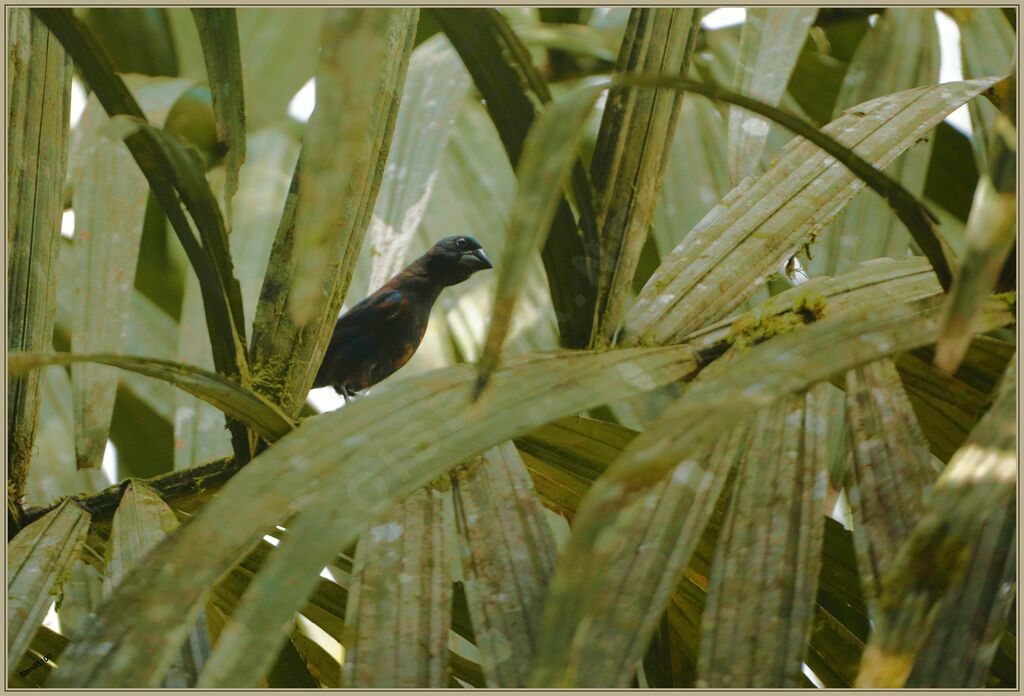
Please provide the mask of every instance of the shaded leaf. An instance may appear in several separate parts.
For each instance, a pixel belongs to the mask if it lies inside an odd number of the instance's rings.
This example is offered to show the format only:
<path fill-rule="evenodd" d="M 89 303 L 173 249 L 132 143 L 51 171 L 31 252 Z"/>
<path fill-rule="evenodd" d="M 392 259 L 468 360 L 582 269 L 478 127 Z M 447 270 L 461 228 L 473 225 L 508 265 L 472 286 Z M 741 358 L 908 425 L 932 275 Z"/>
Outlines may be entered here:
<path fill-rule="evenodd" d="M 75 237 L 71 246 L 70 273 L 64 282 L 73 287 L 73 303 L 70 315 L 71 349 L 79 353 L 121 352 L 125 349 L 126 331 L 132 309 L 132 280 L 135 274 L 150 187 L 129 152 L 110 135 L 110 119 L 94 94 L 88 102 L 74 135 L 70 161 L 75 219 Z M 89 364 L 77 364 L 71 370 L 74 399 L 76 458 L 78 468 L 99 468 L 108 438 L 118 379 L 117 372 L 107 367 Z M 154 123 L 162 124 L 175 103 L 191 84 L 185 79 L 143 78 L 131 76 L 127 83 L 138 95 L 139 105 Z"/>
<path fill-rule="evenodd" d="M 179 75 L 169 20 L 165 9 L 156 7 L 130 8 L 126 7 L 108 8 L 91 7 L 79 9 L 78 16 L 94 32 L 105 51 L 109 54 L 117 73 L 135 73 L 145 75 L 174 77 Z"/>
<path fill-rule="evenodd" d="M 921 515 L 884 581 L 876 622 L 855 685 L 871 687 L 902 687 L 914 668 L 916 658 L 930 640 L 943 640 L 944 628 L 931 632 L 937 618 L 943 615 L 942 603 L 959 598 L 967 604 L 964 609 L 978 626 L 969 637 L 972 655 L 957 678 L 978 682 L 969 674 L 990 660 L 993 646 L 991 624 L 1000 625 L 1011 590 L 998 580 L 1001 570 L 994 561 L 1014 544 L 1006 536 L 1010 529 L 995 535 L 1017 488 L 1016 453 L 1016 360 L 1007 369 L 996 402 L 937 480 Z M 936 673 L 927 671 L 919 676 L 929 682 Z M 964 586 L 969 581 L 988 575 L 988 580 Z M 979 552 L 983 565 L 972 565 Z M 938 646 L 926 646 L 930 652 Z M 991 532 L 983 539 L 983 531 Z"/>
<path fill-rule="evenodd" d="M 382 160 L 390 146 L 386 136 L 381 146 L 375 141 L 372 125 L 383 90 L 393 102 L 402 85 L 409 54 L 403 51 L 416 18 L 416 12 L 377 10 L 337 9 L 326 17 L 321 36 L 322 49 L 317 74 L 320 96 L 304 137 L 304 147 L 300 156 L 301 186 L 295 210 L 294 247 L 294 275 L 288 293 L 288 309 L 292 321 L 300 328 L 319 315 L 317 302 L 324 293 L 323 286 L 332 287 L 335 283 L 331 276 L 336 273 L 346 286 L 365 231 L 337 223 L 345 217 L 345 198 L 338 195 L 338 191 L 359 190 L 366 184 L 358 163 L 367 146 L 380 149 Z M 358 79 L 357 75 L 396 75 L 382 86 L 374 79 Z M 389 55 L 397 55 L 398 70 L 389 65 Z M 332 269 L 337 259 L 343 261 L 336 272 Z"/>
<path fill-rule="evenodd" d="M 882 360 L 846 373 L 846 409 L 853 463 L 845 487 L 854 520 L 854 536 L 864 593 L 872 616 L 885 574 L 890 570 L 895 556 L 919 518 L 923 496 L 938 472 L 932 464 L 925 439 L 892 361 Z"/>
<path fill-rule="evenodd" d="M 505 443 L 452 472 L 451 480 L 466 592 L 488 686 L 501 688 L 525 686 L 535 651 L 543 599 L 556 557 L 554 538 L 525 468 L 513 444 Z"/>
<path fill-rule="evenodd" d="M 964 578 L 943 602 L 907 682 L 907 687 L 979 688 L 983 686 L 1001 639 L 1006 639 L 1005 628 L 1010 605 L 1014 600 L 1017 575 L 1015 505 L 1012 501 L 1004 505 L 1002 516 L 994 512 L 987 520 L 971 547 Z M 1015 685 L 1012 680 L 1004 686 Z"/>
<path fill-rule="evenodd" d="M 510 163 L 518 172 L 528 133 L 534 120 L 535 102 L 548 103 L 551 99 L 550 90 L 533 65 L 527 50 L 497 9 L 458 8 L 454 9 L 430 8 L 430 12 L 460 55 L 486 105 L 503 143 Z M 573 170 L 572 191 L 575 214 L 567 201 L 561 200 L 557 205 L 550 232 L 546 229 L 537 232 L 544 241 L 542 258 L 559 327 L 560 340 L 562 347 L 579 348 L 586 346 L 590 331 L 595 290 L 591 266 L 599 251 L 589 182 L 582 166 L 578 164 Z"/>
<path fill-rule="evenodd" d="M 430 200 L 444 152 L 458 112 L 470 85 L 470 78 L 455 51 L 443 37 L 437 36 L 418 47 L 411 55 L 392 142 L 369 232 L 371 258 L 373 262 L 367 293 L 374 291 L 405 266 L 406 253 Z"/>
<path fill-rule="evenodd" d="M 509 331 L 513 310 L 522 288 L 530 256 L 538 249 L 556 214 L 565 182 L 576 159 L 583 124 L 600 92 L 604 89 L 603 85 L 580 88 L 549 106 L 536 121 L 525 141 L 522 155 L 517 168 L 517 179 L 520 183 L 512 209 L 506 233 L 502 267 L 498 271 L 498 284 L 486 341 L 479 363 L 480 376 L 476 388 L 477 395 L 481 392 L 498 366 L 502 347 Z"/>
<path fill-rule="evenodd" d="M 505 157 L 500 139 L 483 106 L 476 101 L 467 99 L 463 105 L 450 138 L 426 212 L 416 237 L 416 248 L 409 253 L 414 255 L 442 237 L 453 234 L 473 235 L 482 243 L 497 269 L 505 267 L 503 249 L 510 210 L 515 194 L 515 176 Z M 551 350 L 559 345 L 558 324 L 554 313 L 541 259 L 532 254 L 526 273 L 523 290 L 514 312 L 506 350 L 511 353 Z M 484 286 L 486 291 L 462 292 L 449 304 L 449 294 L 443 294 L 438 304 L 447 330 L 461 360 L 472 361 L 478 360 L 486 335 L 497 279 L 493 273 L 475 275 L 472 281 L 476 287 Z M 411 371 L 417 358 L 426 346 L 422 346 L 405 370 Z M 428 328 L 428 335 L 438 323 L 435 319 Z M 449 362 L 457 362 L 454 355 Z"/>
<path fill-rule="evenodd" d="M 576 416 L 550 422 L 516 439 L 515 442 L 533 479 L 538 493 L 545 504 L 571 520 L 574 516 L 579 503 L 592 483 L 636 436 L 636 432 L 615 424 Z"/>
<path fill-rule="evenodd" d="M 314 37 L 319 33 L 327 8 L 297 7 L 240 7 L 235 10 L 241 61 L 247 128 L 252 132 L 287 118 L 289 103 L 297 92 L 315 73 L 319 44 L 313 40 L 299 40 L 299 37 Z M 181 74 L 202 81 L 207 79 L 203 50 L 193 18 L 187 8 L 166 8 L 174 30 L 175 46 L 181 68 Z"/>
<path fill-rule="evenodd" d="M 7 151 L 9 156 L 7 168 L 7 350 L 34 351 L 50 348 L 56 304 L 56 267 L 60 244 L 60 218 L 63 208 L 63 185 L 68 156 L 71 65 L 67 54 L 42 23 L 25 8 L 12 8 L 7 15 L 9 38 L 7 64 L 8 124 Z M 8 497 L 18 498 L 24 493 L 38 423 L 40 399 L 40 373 L 8 379 L 7 424 Z"/>
<path fill-rule="evenodd" d="M 1003 76 L 1011 73 L 1015 60 L 1015 49 L 1017 42 L 1013 25 L 1007 22 L 1000 9 L 992 7 L 974 7 L 953 11 L 953 16 L 957 22 L 960 33 L 960 47 L 965 78 L 993 75 Z M 982 171 L 989 167 L 987 149 L 992 137 L 993 122 L 998 110 L 985 100 L 976 100 L 968 105 L 973 133 L 970 141 L 973 147 L 978 169 Z"/>
<path fill-rule="evenodd" d="M 172 511 L 151 488 L 138 481 L 129 481 L 125 488 L 118 510 L 113 519 L 105 564 L 107 573 L 104 579 L 104 595 L 110 595 L 127 574 L 128 570 L 146 555 L 157 544 L 179 525 Z"/>
<path fill-rule="evenodd" d="M 614 540 L 618 531 L 627 527 L 646 495 L 660 485 L 682 462 L 692 470 L 691 477 L 712 483 L 716 476 L 699 459 L 726 424 L 733 424 L 787 394 L 803 390 L 835 373 L 868 363 L 893 353 L 930 343 L 937 333 L 938 295 L 912 304 L 895 304 L 879 310 L 819 321 L 762 343 L 742 353 L 713 378 L 696 381 L 647 431 L 635 439 L 590 491 L 577 516 L 574 533 L 562 555 L 548 594 L 538 663 L 533 678 L 533 685 L 568 684 L 595 665 L 580 659 L 583 642 L 573 642 L 578 631 L 585 631 L 591 611 L 598 605 L 616 550 L 596 543 L 599 536 Z M 992 304 L 991 327 L 1011 320 L 1008 311 Z"/>
<path fill-rule="evenodd" d="M 225 437 L 222 414 L 216 407 L 182 390 L 175 390 L 170 405 L 173 410 L 174 442 L 174 469 L 184 469 L 204 461 L 231 455 L 231 442 Z M 182 302 L 182 310 L 174 360 L 182 365 L 190 365 L 213 372 L 214 366 L 204 315 L 201 292 L 197 281 L 192 276 L 186 279 Z"/>
<path fill-rule="evenodd" d="M 709 449 L 680 464 L 669 478 L 655 486 L 633 507 L 626 512 L 620 534 L 601 545 L 600 552 L 618 559 L 605 570 L 602 580 L 605 588 L 590 609 L 589 620 L 607 628 L 599 638 L 574 647 L 584 668 L 572 673 L 565 683 L 580 686 L 612 685 L 623 686 L 629 683 L 643 655 L 649 635 L 654 629 L 704 528 L 730 472 L 748 446 L 748 428 L 744 421 L 725 430 Z M 534 684 L 552 682 L 554 672 L 562 667 L 547 654 L 547 637 L 551 632 L 554 610 L 549 592 L 541 635 L 542 642 L 532 677 Z M 705 468 L 713 473 L 706 478 L 700 475 Z"/>
<path fill-rule="evenodd" d="M 760 411 L 751 426 L 752 432 L 722 533 L 719 537 L 708 589 L 709 601 L 703 616 L 698 685 L 756 687 L 799 686 L 802 682 L 801 665 L 812 617 L 820 564 L 825 510 L 826 403 L 824 385 L 818 385 L 804 395 L 788 397 L 775 407 Z"/>
<path fill-rule="evenodd" d="M 266 677 L 267 688 L 317 688 L 319 685 L 316 679 L 312 676 L 304 659 L 291 640 L 287 640 L 282 647 L 277 660 Z"/>
<path fill-rule="evenodd" d="M 961 445 L 991 403 L 990 394 L 957 377 L 949 376 L 915 353 L 905 353 L 896 357 L 894 361 L 921 428 L 928 441 L 932 453 L 945 463 Z"/>
<path fill-rule="evenodd" d="M 105 562 L 104 595 L 110 595 L 132 567 L 179 525 L 173 512 L 153 489 L 138 481 L 129 481 L 113 519 Z M 180 655 L 175 659 L 162 686 L 173 688 L 182 688 L 194 686 L 198 672 L 190 646 L 196 633 L 205 636 L 206 628 L 203 620 L 197 630 L 193 630 Z"/>
<path fill-rule="evenodd" d="M 98 469 L 77 470 L 74 464 L 74 444 L 70 379 L 65 368 L 57 366 L 40 369 L 41 380 L 40 391 L 40 419 L 35 442 L 35 465 L 30 469 L 25 489 L 25 501 L 36 506 L 51 504 L 64 496 L 100 491 L 111 483 L 103 471 Z"/>
<path fill-rule="evenodd" d="M 328 653 L 319 643 L 300 632 L 294 632 L 291 637 L 291 641 L 307 664 L 310 672 L 324 688 L 340 688 L 341 684 L 340 676 L 341 666 L 338 661 Z"/>
<path fill-rule="evenodd" d="M 542 47 L 591 57 L 614 63 L 617 55 L 618 41 L 612 41 L 610 37 L 582 24 L 561 23 L 559 24 L 516 24 L 515 32 L 525 45 L 532 47 Z"/>
<path fill-rule="evenodd" d="M 415 32 L 416 11 L 336 10 L 321 37 L 329 50 L 323 51 L 321 91 L 330 95 L 319 102 L 297 164 L 268 264 L 255 317 L 251 357 L 257 388 L 290 414 L 296 414 L 305 400 L 343 300 L 371 216 L 398 109 L 395 97 L 400 93 Z M 361 76 L 372 68 L 377 78 L 357 80 L 364 87 L 374 86 L 372 94 L 352 95 L 344 80 L 357 65 Z M 313 242 L 328 243 L 313 256 L 314 244 L 300 253 L 298 236 L 316 232 Z M 301 281 L 314 296 L 302 307 L 292 297 Z M 340 157 L 335 139 L 348 137 L 351 157 Z M 306 320 L 301 326 L 292 320 L 291 309 L 298 309 Z M 349 41 L 348 30 L 358 28 L 363 41 Z M 338 111 L 348 105 L 358 112 L 356 118 Z M 305 229 L 307 224 L 326 224 L 321 230 Z M 375 57 L 368 66 L 364 52 L 370 50 Z M 372 127 L 354 127 L 353 120 Z M 316 276 L 316 287 L 310 286 L 312 274 Z M 305 265 L 316 266 L 315 275 Z M 300 187 L 300 180 L 311 184 Z"/>
<path fill-rule="evenodd" d="M 933 14 L 916 8 L 891 8 L 886 10 L 858 46 L 845 76 L 835 107 L 837 116 L 863 102 L 906 89 L 938 82 L 940 58 L 939 41 Z M 865 191 L 855 197 L 815 247 L 814 257 L 807 265 L 810 274 L 833 273 L 851 268 L 860 261 L 885 256 L 900 257 L 906 255 L 910 240 L 903 225 L 892 215 L 885 202 Z M 930 135 L 925 142 L 916 144 L 887 167 L 887 172 L 898 179 L 916 196 L 923 196 L 934 136 Z"/>
<path fill-rule="evenodd" d="M 691 350 L 684 347 L 528 358 L 496 375 L 490 396 L 472 405 L 470 391 L 476 372 L 469 366 L 451 368 L 383 387 L 347 408 L 304 421 L 303 426 L 249 463 L 185 526 L 131 574 L 131 580 L 99 610 L 98 617 L 65 654 L 69 670 L 64 683 L 149 685 L 158 681 L 161 664 L 172 652 L 184 618 L 182 608 L 196 605 L 207 588 L 264 534 L 268 520 L 280 519 L 300 504 L 304 511 L 289 524 L 289 533 L 265 568 L 257 576 L 233 618 L 239 626 L 260 626 L 247 636 L 251 647 L 260 640 L 259 661 L 265 660 L 264 644 L 276 645 L 292 613 L 316 583 L 320 568 L 353 538 L 360 522 L 379 514 L 462 459 L 562 415 L 584 409 L 609 398 L 641 392 L 687 375 L 695 369 Z M 95 648 L 110 639 L 124 646 L 115 655 Z M 206 549 L 199 564 L 193 550 L 198 547 Z M 179 608 L 173 615 L 164 610 L 168 604 Z M 273 598 L 273 606 L 255 599 Z M 339 509 L 337 500 L 349 501 Z"/>
<path fill-rule="evenodd" d="M 201 40 L 216 118 L 218 142 L 226 149 L 226 171 L 224 197 L 226 227 L 229 234 L 232 226 L 232 201 L 237 190 L 239 170 L 245 159 L 246 149 L 245 106 L 242 70 L 236 12 L 235 8 L 192 8 L 192 14 Z"/>
<path fill-rule="evenodd" d="M 233 276 L 222 219 L 194 150 L 187 150 L 182 142 L 150 126 L 143 113 L 123 81 L 115 74 L 109 60 L 86 27 L 76 20 L 68 10 L 36 8 L 32 12 L 43 21 L 69 51 L 110 117 L 122 116 L 119 128 L 125 135 L 125 142 L 143 172 L 172 225 L 201 283 L 215 361 L 220 372 L 243 379 L 247 376 L 244 351 L 244 333 L 240 297 Z M 230 424 L 236 455 L 247 457 L 247 444 L 244 432 Z M 183 204 L 197 225 L 202 241 L 196 239 Z"/>
<path fill-rule="evenodd" d="M 8 546 L 8 559 L 8 653 L 7 672 L 11 673 L 29 646 L 37 630 L 59 591 L 66 575 L 82 550 L 89 525 L 89 514 L 74 501 L 65 500 L 59 507 L 21 531 Z"/>
<path fill-rule="evenodd" d="M 974 319 L 984 299 L 997 285 L 1004 265 L 1016 242 L 1016 149 L 1015 106 L 1009 99 L 1002 112 L 996 116 L 989 146 L 989 171 L 982 176 L 976 192 L 966 230 L 966 252 L 962 269 L 951 290 L 944 316 L 944 326 L 936 350 L 936 366 L 948 372 L 954 371 L 966 352 L 971 338 Z"/>
<path fill-rule="evenodd" d="M 446 684 L 448 631 L 451 621 L 451 581 L 448 571 L 447 545 L 444 539 L 445 526 L 441 523 L 446 492 L 431 484 L 412 494 L 363 533 L 357 547 L 350 595 L 345 618 L 348 633 L 342 677 L 345 685 L 354 688 L 389 687 L 441 688 Z"/>
<path fill-rule="evenodd" d="M 741 33 L 739 58 L 733 83 L 734 90 L 773 105 L 777 105 L 784 92 L 811 25 L 818 12 L 817 8 L 749 8 Z M 732 106 L 729 110 L 728 137 L 729 146 L 728 171 L 734 184 L 744 178 L 757 172 L 770 124 L 763 118 Z"/>
<path fill-rule="evenodd" d="M 111 354 L 29 353 L 13 353 L 8 356 L 8 371 L 14 374 L 48 365 L 71 364 L 77 362 L 90 361 L 134 371 L 144 375 L 169 382 L 215 406 L 227 415 L 251 427 L 263 437 L 271 441 L 278 439 L 294 427 L 293 422 L 273 404 L 257 394 L 220 375 L 190 366 L 152 358 Z"/>
<path fill-rule="evenodd" d="M 601 248 L 596 278 L 597 290 L 590 340 L 592 346 L 610 345 L 621 321 L 625 304 L 653 216 L 683 97 L 682 92 L 627 89 L 621 87 L 610 90 L 604 105 L 600 129 L 590 164 L 590 173 L 594 188 L 596 224 Z M 656 73 L 686 77 L 696 42 L 701 10 L 692 8 L 632 8 L 614 73 Z"/>
<path fill-rule="evenodd" d="M 626 343 L 674 341 L 732 311 L 804 244 L 810 240 L 862 186 L 853 173 L 810 143 L 796 139 L 787 148 L 786 154 L 763 175 L 738 186 L 696 226 L 666 259 L 646 285 L 626 319 Z M 852 147 L 877 166 L 883 166 L 911 144 L 950 111 L 991 84 L 988 80 L 947 84 L 903 92 L 863 104 L 826 127 L 823 132 Z"/>
<path fill-rule="evenodd" d="M 660 194 L 653 220 L 651 233 L 661 254 L 666 255 L 680 242 L 688 231 L 708 213 L 731 188 L 726 167 L 727 132 L 725 122 L 717 106 L 712 102 L 702 99 L 689 99 L 683 101 L 673 143 L 669 151 Z"/>

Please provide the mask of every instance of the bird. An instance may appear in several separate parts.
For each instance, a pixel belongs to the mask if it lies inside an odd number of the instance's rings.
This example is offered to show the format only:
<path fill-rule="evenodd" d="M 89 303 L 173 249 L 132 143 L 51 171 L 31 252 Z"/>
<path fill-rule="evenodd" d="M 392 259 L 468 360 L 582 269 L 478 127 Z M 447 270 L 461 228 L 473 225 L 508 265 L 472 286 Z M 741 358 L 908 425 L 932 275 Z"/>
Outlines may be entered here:
<path fill-rule="evenodd" d="M 468 235 L 444 237 L 422 255 L 368 296 L 339 317 L 313 384 L 313 388 L 330 386 L 348 402 L 356 393 L 382 381 L 404 366 L 414 354 L 424 337 L 432 307 L 444 288 L 462 283 L 478 271 L 494 268 L 478 240 Z"/>

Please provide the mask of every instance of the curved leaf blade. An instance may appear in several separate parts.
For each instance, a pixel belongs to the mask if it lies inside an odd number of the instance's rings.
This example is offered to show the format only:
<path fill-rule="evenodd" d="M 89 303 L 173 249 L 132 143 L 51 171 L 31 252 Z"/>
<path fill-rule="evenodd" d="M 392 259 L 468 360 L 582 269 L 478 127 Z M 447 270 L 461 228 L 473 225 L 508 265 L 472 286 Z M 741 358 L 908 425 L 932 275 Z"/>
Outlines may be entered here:
<path fill-rule="evenodd" d="M 678 347 L 597 354 L 532 356 L 496 375 L 489 396 L 473 405 L 470 394 L 476 371 L 467 366 L 438 371 L 384 387 L 346 408 L 308 420 L 291 435 L 250 462 L 197 515 L 136 570 L 65 654 L 65 684 L 157 684 L 162 663 L 176 648 L 173 635 L 187 618 L 181 608 L 197 605 L 206 589 L 264 535 L 268 520 L 280 519 L 300 505 L 304 511 L 289 524 L 289 533 L 254 582 L 234 616 L 235 625 L 248 628 L 249 650 L 242 657 L 265 666 L 275 654 L 287 622 L 317 581 L 319 571 L 356 533 L 362 520 L 377 515 L 460 460 L 555 418 L 625 394 L 638 393 L 690 374 L 695 366 L 691 349 Z M 107 640 L 117 640 L 123 647 L 115 654 L 96 648 Z M 199 565 L 193 551 L 199 543 L 206 551 Z M 394 429 L 415 423 L 396 440 Z M 273 597 L 273 607 L 255 599 Z M 168 604 L 179 608 L 175 613 L 164 611 Z M 338 508 L 339 498 L 351 503 Z"/>
<path fill-rule="evenodd" d="M 606 87 L 602 85 L 580 88 L 553 103 L 543 112 L 530 129 L 517 170 L 517 179 L 520 183 L 510 216 L 493 308 L 486 341 L 479 363 L 479 376 L 475 390 L 477 395 L 482 392 L 499 363 L 500 353 L 510 328 L 514 307 L 522 288 L 531 255 L 539 248 L 560 204 L 563 186 L 568 179 L 582 136 L 582 126 L 599 95 Z"/>
<path fill-rule="evenodd" d="M 686 393 L 624 451 L 618 460 L 590 490 L 577 518 L 573 535 L 560 560 L 548 596 L 538 664 L 533 677 L 534 686 L 567 685 L 593 665 L 581 661 L 582 635 L 603 591 L 604 583 L 612 564 L 613 543 L 597 544 L 600 536 L 613 541 L 630 520 L 631 511 L 683 461 L 694 467 L 693 476 L 703 476 L 703 467 L 696 459 L 714 440 L 724 424 L 730 424 L 776 402 L 782 396 L 805 389 L 837 372 L 933 341 L 937 332 L 937 312 L 941 297 L 934 296 L 921 301 L 819 321 L 763 343 L 742 353 L 714 377 L 695 382 Z M 1003 304 L 989 304 L 989 327 L 1013 321 Z M 681 431 L 677 425 L 682 422 L 689 426 Z"/>
<path fill-rule="evenodd" d="M 979 536 L 989 523 L 998 526 L 1012 502 L 1017 486 L 1016 359 L 1006 371 L 997 401 L 972 433 L 969 442 L 957 452 L 933 488 L 927 506 L 900 552 L 885 582 L 874 629 L 855 686 L 876 687 L 903 687 L 927 639 L 941 639 L 944 631 L 930 632 L 943 604 L 963 592 L 965 582 L 996 568 L 972 567 L 972 562 L 987 542 Z M 969 591 L 973 601 L 983 600 L 971 619 L 985 626 L 981 634 L 987 634 L 1000 605 L 1005 609 L 1009 594 L 986 585 Z M 992 644 L 981 654 L 990 656 Z"/>
<path fill-rule="evenodd" d="M 776 406 L 760 411 L 751 427 L 753 434 L 745 460 L 741 462 L 729 511 L 717 543 L 702 624 L 698 685 L 746 688 L 796 686 L 803 684 L 801 665 L 808 638 L 820 568 L 825 514 L 826 406 L 824 384 L 819 384 L 803 395 L 789 396 Z"/>
<path fill-rule="evenodd" d="M 835 107 L 836 118 L 844 111 L 868 100 L 905 89 L 934 84 L 939 81 L 940 49 L 934 14 L 917 8 L 892 8 L 881 15 L 876 25 L 859 44 L 846 73 Z M 911 241 L 902 224 L 892 216 L 885 202 L 864 191 L 853 198 L 837 220 L 815 246 L 814 258 L 805 264 L 810 274 L 829 273 L 846 270 L 860 261 L 885 256 L 900 257 L 906 254 Z M 931 135 L 926 142 L 916 144 L 887 167 L 887 172 L 902 183 L 916 196 L 923 197 L 935 135 Z"/>
<path fill-rule="evenodd" d="M 430 12 L 458 52 L 487 104 L 488 111 L 503 142 L 509 162 L 518 170 L 526 139 L 535 117 L 535 103 L 545 104 L 551 101 L 550 90 L 533 65 L 528 51 L 501 13 L 495 9 L 458 8 L 454 9 L 431 8 Z M 550 233 L 546 229 L 540 232 L 546 236 L 541 254 L 559 327 L 561 346 L 568 348 L 581 348 L 587 345 L 591 325 L 594 296 L 593 266 L 600 249 L 596 234 L 589 182 L 583 165 L 576 165 L 572 178 L 572 194 L 576 215 L 565 199 L 558 204 Z"/>
<path fill-rule="evenodd" d="M 366 228 L 351 230 L 337 223 L 343 217 L 345 199 L 337 193 L 361 186 L 358 158 L 365 148 L 380 91 L 379 83 L 373 79 L 360 79 L 358 75 L 387 74 L 390 55 L 397 52 L 401 66 L 394 88 L 396 93 L 403 83 L 407 57 L 400 49 L 406 44 L 410 26 L 415 24 L 416 12 L 366 9 L 342 9 L 332 11 L 325 20 L 321 38 L 322 46 L 317 76 L 319 86 L 317 104 L 308 124 L 301 156 L 302 183 L 295 211 L 294 250 L 295 275 L 289 294 L 288 308 L 292 321 L 302 328 L 315 314 L 324 283 L 333 284 L 329 275 L 338 259 L 356 258 Z M 347 281 L 352 271 L 343 264 L 338 273 Z"/>
<path fill-rule="evenodd" d="M 277 440 L 295 427 L 292 421 L 273 404 L 258 394 L 250 391 L 224 376 L 194 367 L 160 359 L 112 354 L 30 353 L 13 353 L 8 355 L 8 372 L 14 374 L 50 365 L 72 364 L 78 362 L 94 362 L 132 371 L 165 381 L 213 405 L 227 415 L 248 426 L 270 441 Z"/>
<path fill-rule="evenodd" d="M 626 321 L 626 344 L 674 341 L 732 311 L 831 219 L 862 185 L 855 174 L 831 155 L 798 138 L 789 144 L 785 155 L 761 177 L 741 183 L 686 236 L 646 284 Z M 955 108 L 992 84 L 992 80 L 977 80 L 906 91 L 860 105 L 820 131 L 867 158 L 873 176 L 881 174 L 875 167 L 883 166 Z M 937 273 L 942 267 L 941 259 L 928 254 Z M 932 247 L 942 244 L 934 235 Z M 895 183 L 890 180 L 880 190 Z"/>
<path fill-rule="evenodd" d="M 891 568 L 896 554 L 919 517 L 925 491 L 938 473 L 933 465 L 925 439 L 892 360 L 881 360 L 846 373 L 846 410 L 853 461 L 844 486 L 854 518 L 854 538 L 864 593 L 870 614 L 874 616 L 875 602 L 879 596 L 883 579 Z"/>
<path fill-rule="evenodd" d="M 967 249 L 963 267 L 952 288 L 944 315 L 942 334 L 936 349 L 936 365 L 947 372 L 953 372 L 965 355 L 972 335 L 973 321 L 985 297 L 997 286 L 1003 266 L 1016 242 L 1017 203 L 1016 190 L 1016 159 L 1015 90 L 1013 86 L 1002 111 L 997 114 L 989 147 L 990 170 L 980 179 L 967 225 L 966 240 Z"/>
<path fill-rule="evenodd" d="M 176 233 L 201 283 L 215 359 L 219 371 L 232 376 L 247 376 L 244 349 L 244 323 L 237 283 L 233 277 L 222 218 L 195 151 L 188 151 L 180 141 L 152 127 L 122 79 L 114 73 L 112 66 L 91 32 L 66 9 L 36 8 L 32 10 L 58 38 L 78 65 L 109 116 L 133 125 L 124 127 L 125 143 L 143 172 Z M 183 209 L 184 204 L 203 236 L 201 246 Z"/>

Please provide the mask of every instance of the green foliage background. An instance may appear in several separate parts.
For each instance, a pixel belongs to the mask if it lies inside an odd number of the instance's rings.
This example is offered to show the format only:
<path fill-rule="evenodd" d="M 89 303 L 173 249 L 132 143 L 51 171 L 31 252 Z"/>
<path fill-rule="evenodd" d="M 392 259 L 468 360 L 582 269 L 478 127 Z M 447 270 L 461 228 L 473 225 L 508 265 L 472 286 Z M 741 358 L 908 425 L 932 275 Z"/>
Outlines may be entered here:
<path fill-rule="evenodd" d="M 748 9 L 743 25 L 709 30 L 700 21 L 714 8 L 288 9 L 8 9 L 8 684 L 13 687 L 582 687 L 1014 687 L 1016 675 L 1015 13 L 1000 9 Z M 351 404 L 323 414 L 306 397 L 336 317 L 444 235 L 477 236 L 496 265 L 440 298 L 422 347 L 402 371 Z M 940 84 L 937 21 L 957 23 L 965 80 Z M 317 107 L 307 122 L 288 115 L 291 98 L 315 75 Z M 942 120 L 963 104 L 970 110 L 970 136 Z M 79 121 L 69 129 L 73 85 L 89 96 Z M 110 442 L 117 466 L 100 468 Z"/>

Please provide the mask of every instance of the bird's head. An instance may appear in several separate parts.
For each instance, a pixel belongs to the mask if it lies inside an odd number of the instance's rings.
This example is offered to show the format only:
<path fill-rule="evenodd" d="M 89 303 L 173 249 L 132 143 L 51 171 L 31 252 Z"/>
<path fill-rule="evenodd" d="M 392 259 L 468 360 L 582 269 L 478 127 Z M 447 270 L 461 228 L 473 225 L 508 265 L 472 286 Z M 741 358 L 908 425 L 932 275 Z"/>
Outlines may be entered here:
<path fill-rule="evenodd" d="M 451 236 L 440 240 L 429 249 L 426 255 L 426 264 L 429 275 L 438 280 L 444 285 L 454 285 L 464 281 L 477 271 L 494 268 L 478 240 L 470 236 Z"/>

